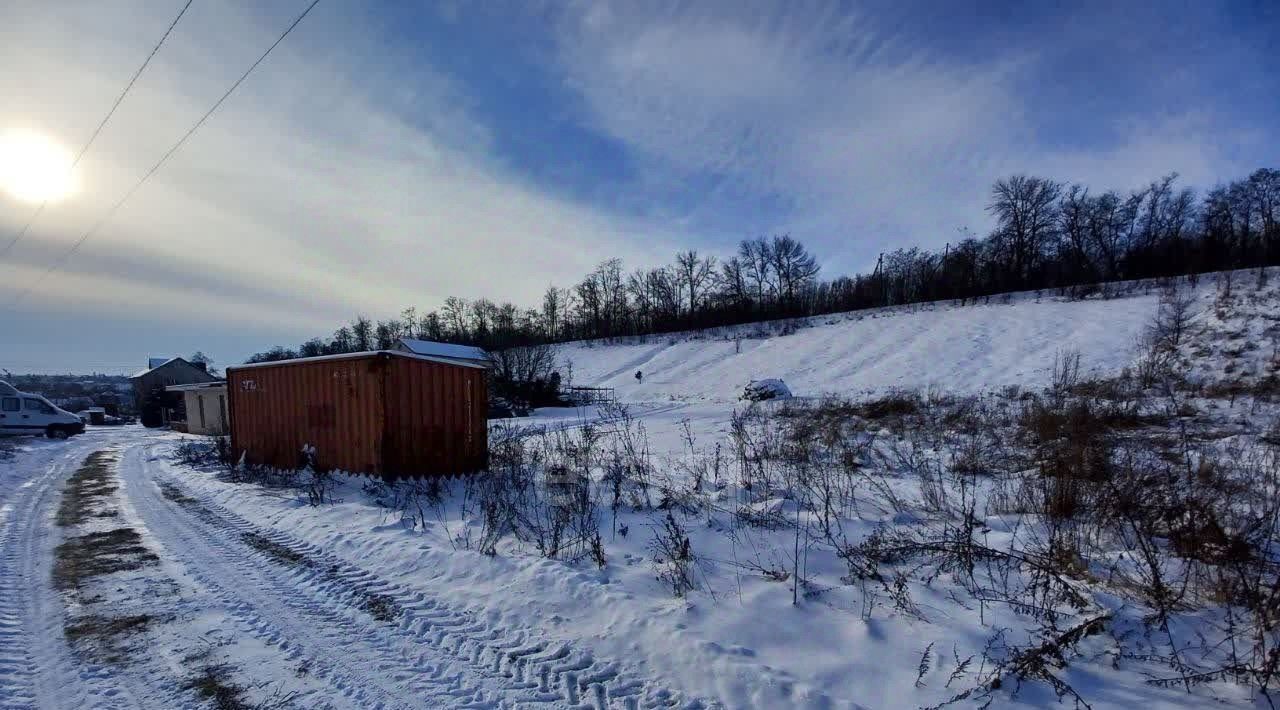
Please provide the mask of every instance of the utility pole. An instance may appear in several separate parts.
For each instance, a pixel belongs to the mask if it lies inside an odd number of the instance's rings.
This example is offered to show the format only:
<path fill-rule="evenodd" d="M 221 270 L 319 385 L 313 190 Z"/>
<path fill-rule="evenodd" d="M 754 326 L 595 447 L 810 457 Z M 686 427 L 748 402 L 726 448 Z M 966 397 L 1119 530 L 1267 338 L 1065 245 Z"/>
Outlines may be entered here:
<path fill-rule="evenodd" d="M 882 305 L 887 307 L 889 304 L 887 280 L 883 272 L 883 251 L 879 255 L 876 268 L 874 273 L 879 276 L 882 293 Z"/>

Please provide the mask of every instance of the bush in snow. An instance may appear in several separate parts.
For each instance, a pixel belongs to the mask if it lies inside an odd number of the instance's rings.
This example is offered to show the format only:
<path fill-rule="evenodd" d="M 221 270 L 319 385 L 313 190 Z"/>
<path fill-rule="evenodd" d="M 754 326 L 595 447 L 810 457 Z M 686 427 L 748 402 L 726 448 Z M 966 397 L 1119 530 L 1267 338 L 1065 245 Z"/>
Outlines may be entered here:
<path fill-rule="evenodd" d="M 741 399 L 755 402 L 778 399 L 788 399 L 792 397 L 792 393 L 782 379 L 771 379 L 752 380 L 745 388 Z"/>
<path fill-rule="evenodd" d="M 331 470 L 319 468 L 316 464 L 316 450 L 314 446 L 309 444 L 303 446 L 300 453 L 301 459 L 302 486 L 307 496 L 308 503 L 313 506 L 335 502 L 333 493 L 337 483 Z"/>
<path fill-rule="evenodd" d="M 662 524 L 654 527 L 654 536 L 650 543 L 650 549 L 653 554 L 653 564 L 657 579 L 670 587 L 674 596 L 681 597 L 697 588 L 693 573 L 695 560 L 688 534 L 676 519 L 672 511 L 668 510 Z"/>
<path fill-rule="evenodd" d="M 533 546 L 543 557 L 573 561 L 589 556 L 599 564 L 604 561 L 603 548 L 599 538 L 599 511 L 589 475 L 600 459 L 598 431 L 589 425 L 573 431 L 560 431 L 531 435 L 514 428 L 496 429 L 490 439 L 490 469 L 488 474 L 467 479 L 463 490 L 462 515 L 474 522 L 464 526 L 458 540 L 464 547 L 475 549 L 487 555 L 496 555 L 503 540 L 513 539 L 515 543 Z"/>
<path fill-rule="evenodd" d="M 231 456 L 229 437 L 216 437 L 212 439 L 185 439 L 174 449 L 173 456 L 176 461 L 188 466 L 200 466 L 229 465 Z"/>

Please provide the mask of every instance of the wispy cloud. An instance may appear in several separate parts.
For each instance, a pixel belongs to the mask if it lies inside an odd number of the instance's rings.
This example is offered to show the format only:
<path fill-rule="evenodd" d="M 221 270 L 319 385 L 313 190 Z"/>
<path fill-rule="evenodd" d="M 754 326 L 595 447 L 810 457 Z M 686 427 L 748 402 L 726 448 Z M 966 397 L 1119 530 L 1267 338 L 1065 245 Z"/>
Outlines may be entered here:
<path fill-rule="evenodd" d="M 986 3 L 762 2 L 589 2 L 503 9 L 459 3 L 442 11 L 324 2 L 178 155 L 80 253 L 13 312 L 0 312 L 0 330 L 42 345 L 0 343 L 0 358 L 38 357 L 54 342 L 115 350 L 119 357 L 203 340 L 232 360 L 257 347 L 326 332 L 357 311 L 383 317 L 407 305 L 431 306 L 451 294 L 532 303 L 547 282 L 569 283 L 602 259 L 620 255 L 632 265 L 658 264 L 681 246 L 715 251 L 754 234 L 788 230 L 816 249 L 833 273 L 867 267 L 879 250 L 911 245 L 940 246 L 964 226 L 982 232 L 989 182 L 1012 172 L 1032 172 L 1100 187 L 1133 188 L 1174 169 L 1201 187 L 1280 159 L 1275 133 L 1260 117 L 1274 116 L 1279 86 L 1262 30 L 1228 46 L 1199 40 L 1204 30 L 1226 35 L 1221 6 L 1188 3 L 1176 13 L 1140 3 L 992 12 Z M 0 268 L 0 305 L 30 283 L 159 157 L 306 4 L 196 2 L 81 166 L 81 194 L 50 209 Z M 33 0 L 7 4 L 0 30 L 0 129 L 29 126 L 78 147 L 178 8 L 178 3 L 79 4 L 74 11 Z M 151 339 L 100 338 L 114 324 L 134 323 L 148 309 L 164 324 Z M 22 226 L 31 208 L 0 198 L 0 238 Z"/>
<path fill-rule="evenodd" d="M 1113 116 L 1079 116 L 1120 132 L 1108 145 L 1066 146 L 1043 134 L 1034 114 L 1042 97 L 1034 84 L 1054 80 L 1045 70 L 1046 55 L 1059 49 L 1054 37 L 1038 35 L 1033 42 L 1008 43 L 965 55 L 945 52 L 906 25 L 889 23 L 875 13 L 850 11 L 845 3 L 738 6 L 674 3 L 655 13 L 650 5 L 592 3 L 585 11 L 567 16 L 560 28 L 561 65 L 569 82 L 581 90 L 596 126 L 650 158 L 651 171 L 693 175 L 710 173 L 792 207 L 777 218 L 777 228 L 790 228 L 852 266 L 861 266 L 883 247 L 915 243 L 939 246 L 963 226 L 980 231 L 988 225 L 982 209 L 990 180 L 1011 172 L 1032 171 L 1106 187 L 1133 187 L 1175 168 L 1192 181 L 1211 182 L 1248 167 L 1230 156 L 1229 146 L 1242 136 L 1223 141 L 1221 118 L 1189 103 L 1184 111 L 1112 127 Z"/>
<path fill-rule="evenodd" d="M 274 320 L 283 340 L 332 329 L 336 320 L 360 311 L 383 316 L 411 304 L 431 305 L 451 294 L 531 301 L 550 280 L 568 280 L 609 255 L 647 260 L 650 245 L 675 242 L 658 228 L 564 199 L 508 170 L 492 152 L 484 120 L 468 113 L 464 93 L 426 65 L 410 80 L 378 73 L 376 37 L 361 32 L 361 18 L 331 4 L 338 16 L 318 11 L 180 153 L 58 274 L 24 301 L 25 312 L 0 315 L 6 322 L 54 309 L 110 317 L 150 304 L 177 305 L 205 327 Z M 265 18 L 211 2 L 195 7 L 82 165 L 79 198 L 50 208 L 0 271 L 0 303 L 8 301 L 134 182 L 269 41 L 288 16 Z M 35 125 L 72 145 L 83 137 L 139 57 L 137 36 L 163 19 L 152 4 L 124 14 L 112 7 L 71 14 L 33 4 L 19 9 L 24 22 L 0 31 L 9 94 L 23 99 L 0 109 L 0 125 Z M 7 235 L 27 218 L 29 205 L 0 204 L 0 226 Z"/>

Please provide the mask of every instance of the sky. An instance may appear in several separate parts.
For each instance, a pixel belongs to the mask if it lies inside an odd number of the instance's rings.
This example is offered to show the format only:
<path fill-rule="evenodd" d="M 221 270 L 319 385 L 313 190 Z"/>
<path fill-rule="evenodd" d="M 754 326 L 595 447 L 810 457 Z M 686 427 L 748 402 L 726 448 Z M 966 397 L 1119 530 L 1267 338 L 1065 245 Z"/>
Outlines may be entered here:
<path fill-rule="evenodd" d="M 47 206 L 23 239 L 0 258 L 0 370 L 133 372 L 150 357 L 206 352 L 224 366 L 268 347 L 328 334 L 351 316 L 392 317 L 407 305 L 429 310 L 451 295 L 535 305 L 548 283 L 569 285 L 601 260 L 619 256 L 629 268 L 665 263 L 682 248 L 725 256 L 743 238 L 790 232 L 818 255 L 828 276 L 868 269 L 882 250 L 914 246 L 933 248 L 991 227 L 984 209 L 992 181 L 1019 172 L 1102 188 L 1132 189 L 1172 171 L 1200 190 L 1280 163 L 1280 5 L 1269 0 L 1129 2 L 874 1 L 864 2 L 353 2 L 323 0 L 196 134 L 55 272 L 42 276 L 170 148 L 310 1 L 195 1 L 74 172 L 75 192 Z M 0 133 L 38 134 L 77 152 L 186 0 L 7 0 L 0 28 Z M 28 222 L 37 206 L 0 191 L 0 249 Z"/>

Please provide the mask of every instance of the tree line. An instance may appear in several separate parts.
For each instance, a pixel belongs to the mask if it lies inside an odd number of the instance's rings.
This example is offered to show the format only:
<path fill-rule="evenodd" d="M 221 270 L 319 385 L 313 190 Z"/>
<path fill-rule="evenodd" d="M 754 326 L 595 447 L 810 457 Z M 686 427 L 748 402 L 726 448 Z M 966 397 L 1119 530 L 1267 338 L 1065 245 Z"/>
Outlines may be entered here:
<path fill-rule="evenodd" d="M 255 362 L 391 348 L 401 336 L 476 345 L 492 350 L 573 340 L 654 334 L 938 300 L 967 300 L 1010 291 L 1077 288 L 1110 281 L 1172 276 L 1280 264 L 1280 170 L 1260 169 L 1248 176 L 1199 195 L 1170 174 L 1136 190 L 1095 192 L 1085 186 L 1020 174 L 999 180 L 992 187 L 987 208 L 996 225 L 986 237 L 969 235 L 936 251 L 905 247 L 882 254 L 872 272 L 822 280 L 818 258 L 789 234 L 742 240 L 734 254 L 721 258 L 691 250 L 678 253 L 670 265 L 627 271 L 619 258 L 605 260 L 573 286 L 549 286 L 538 307 L 448 297 L 439 308 L 423 311 L 407 307 L 398 318 L 374 321 L 360 315 L 327 338 L 314 338 L 293 349 L 278 346 L 250 357 Z"/>

